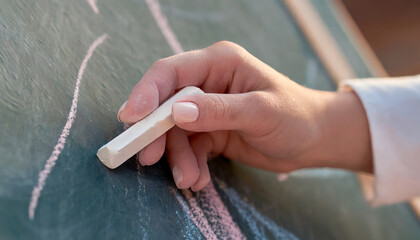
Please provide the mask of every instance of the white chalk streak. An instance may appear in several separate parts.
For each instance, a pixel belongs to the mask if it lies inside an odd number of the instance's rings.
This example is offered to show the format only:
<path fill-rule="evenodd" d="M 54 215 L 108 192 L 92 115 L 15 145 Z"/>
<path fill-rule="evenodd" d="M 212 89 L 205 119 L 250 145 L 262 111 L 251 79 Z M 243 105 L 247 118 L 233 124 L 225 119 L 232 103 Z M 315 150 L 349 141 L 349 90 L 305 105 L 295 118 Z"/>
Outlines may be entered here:
<path fill-rule="evenodd" d="M 181 45 L 176 36 L 172 30 L 169 24 L 166 16 L 162 13 L 160 5 L 158 1 L 159 0 L 146 0 L 147 6 L 148 4 L 149 9 L 162 33 L 166 39 L 171 48 L 175 54 L 181 53 L 184 51 Z"/>
<path fill-rule="evenodd" d="M 64 148 L 65 143 L 76 116 L 77 110 L 78 99 L 80 84 L 86 67 L 88 62 L 96 48 L 107 38 L 107 34 L 103 34 L 103 35 L 93 42 L 89 48 L 86 55 L 81 64 L 77 77 L 71 108 L 67 118 L 67 121 L 57 142 L 50 156 L 47 160 L 43 170 L 39 174 L 37 185 L 33 189 L 28 211 L 29 213 L 29 219 L 34 219 L 35 211 L 37 206 L 38 200 L 45 185 L 46 180 L 51 171 L 55 165 L 58 158 Z"/>
<path fill-rule="evenodd" d="M 87 0 L 87 1 L 96 15 L 97 14 L 99 13 L 99 10 L 96 4 L 97 0 Z"/>

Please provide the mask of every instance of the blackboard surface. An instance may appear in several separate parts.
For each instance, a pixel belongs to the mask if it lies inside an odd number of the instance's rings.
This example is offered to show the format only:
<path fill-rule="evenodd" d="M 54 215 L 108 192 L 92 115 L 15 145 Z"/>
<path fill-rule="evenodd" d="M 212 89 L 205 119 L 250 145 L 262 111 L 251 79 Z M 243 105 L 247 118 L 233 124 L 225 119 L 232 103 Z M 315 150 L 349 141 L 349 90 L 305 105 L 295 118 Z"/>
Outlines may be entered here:
<path fill-rule="evenodd" d="M 131 89 L 155 60 L 174 54 L 163 36 L 147 4 L 142 0 L 100 0 L 93 6 L 83 0 L 62 1 L 42 0 L 14 1 L 0 0 L 0 239 L 167 239 L 216 237 L 223 238 L 234 237 L 287 239 L 420 239 L 420 224 L 406 203 L 372 210 L 363 199 L 357 180 L 351 172 L 324 169 L 299 171 L 291 175 L 288 181 L 279 183 L 275 174 L 257 170 L 223 159 L 211 160 L 210 166 L 214 182 L 199 195 L 175 190 L 167 164 L 164 160 L 152 167 L 139 167 L 133 159 L 112 172 L 103 166 L 95 156 L 97 149 L 123 130 L 116 118 L 116 111 L 127 98 Z M 281 1 L 272 0 L 192 1 L 165 1 L 160 1 L 161 8 L 180 43 L 185 50 L 201 48 L 220 40 L 234 41 L 248 49 L 251 53 L 294 80 L 309 87 L 333 91 L 335 87 Z M 361 59 L 335 18 L 328 0 L 313 2 L 361 78 L 371 75 Z M 46 179 L 31 220 L 28 212 L 33 190 L 68 121 L 78 78 L 80 81 L 76 115 L 54 166 Z M 89 47 L 102 36 L 100 40 L 88 59 Z M 82 77 L 78 76 L 86 59 Z M 92 6 L 98 7 L 97 14 Z"/>

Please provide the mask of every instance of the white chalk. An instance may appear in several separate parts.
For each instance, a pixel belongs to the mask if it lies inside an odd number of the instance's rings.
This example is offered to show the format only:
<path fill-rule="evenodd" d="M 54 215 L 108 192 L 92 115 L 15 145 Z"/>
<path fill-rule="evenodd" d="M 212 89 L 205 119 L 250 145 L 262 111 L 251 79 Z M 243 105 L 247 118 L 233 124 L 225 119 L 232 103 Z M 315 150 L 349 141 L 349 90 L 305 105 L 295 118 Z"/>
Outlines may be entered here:
<path fill-rule="evenodd" d="M 172 105 L 183 96 L 204 93 L 200 88 L 190 86 L 181 90 L 169 99 L 148 116 L 138 122 L 105 145 L 98 150 L 97 155 L 103 164 L 109 168 L 113 169 L 121 165 L 127 160 L 163 134 L 172 128 L 175 124 L 172 118 Z"/>

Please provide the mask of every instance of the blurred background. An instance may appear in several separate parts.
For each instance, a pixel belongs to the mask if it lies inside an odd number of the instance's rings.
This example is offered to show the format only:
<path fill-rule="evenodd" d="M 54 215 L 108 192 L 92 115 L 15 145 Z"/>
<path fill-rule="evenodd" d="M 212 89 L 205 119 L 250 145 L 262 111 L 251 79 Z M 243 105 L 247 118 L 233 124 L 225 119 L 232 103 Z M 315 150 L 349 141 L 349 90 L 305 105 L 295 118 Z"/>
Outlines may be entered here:
<path fill-rule="evenodd" d="M 378 58 L 390 76 L 416 75 L 420 73 L 420 1 L 416 0 L 336 0 L 342 2 L 345 7 Z"/>

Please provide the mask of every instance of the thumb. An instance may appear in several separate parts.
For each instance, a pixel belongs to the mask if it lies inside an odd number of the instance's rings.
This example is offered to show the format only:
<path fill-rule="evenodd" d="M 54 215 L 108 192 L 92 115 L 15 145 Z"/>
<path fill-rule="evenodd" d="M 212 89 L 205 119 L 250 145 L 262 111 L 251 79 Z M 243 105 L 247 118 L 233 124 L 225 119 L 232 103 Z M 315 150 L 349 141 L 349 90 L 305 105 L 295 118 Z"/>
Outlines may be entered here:
<path fill-rule="evenodd" d="M 172 105 L 172 117 L 176 125 L 181 128 L 186 130 L 198 132 L 205 132 L 221 130 L 248 130 L 252 124 L 253 126 L 259 115 L 255 114 L 258 103 L 252 99 L 250 93 L 244 93 L 240 94 L 201 94 L 186 96 Z"/>

